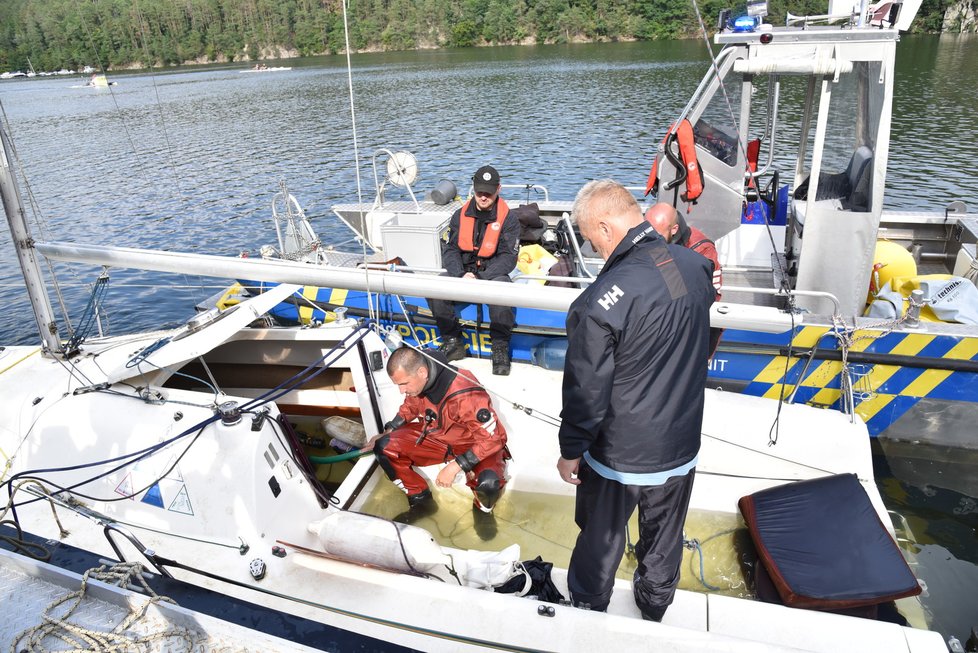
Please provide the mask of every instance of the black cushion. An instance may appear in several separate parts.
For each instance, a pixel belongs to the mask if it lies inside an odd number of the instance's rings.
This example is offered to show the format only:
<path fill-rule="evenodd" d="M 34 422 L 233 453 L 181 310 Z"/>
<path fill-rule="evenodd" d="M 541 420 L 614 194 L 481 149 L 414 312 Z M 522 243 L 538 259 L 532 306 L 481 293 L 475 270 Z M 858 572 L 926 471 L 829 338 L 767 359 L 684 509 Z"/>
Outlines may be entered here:
<path fill-rule="evenodd" d="M 518 206 L 511 209 L 510 214 L 516 216 L 519 221 L 521 226 L 519 239 L 521 243 L 538 243 L 547 225 L 546 221 L 540 217 L 539 207 L 537 203 L 531 203 Z"/>
<path fill-rule="evenodd" d="M 759 558 L 783 602 L 793 607 L 827 610 L 840 610 L 876 604 L 918 594 L 921 589 L 895 542 L 880 520 L 868 496 L 854 474 L 843 474 L 782 485 L 741 498 L 739 505 L 758 553 Z"/>

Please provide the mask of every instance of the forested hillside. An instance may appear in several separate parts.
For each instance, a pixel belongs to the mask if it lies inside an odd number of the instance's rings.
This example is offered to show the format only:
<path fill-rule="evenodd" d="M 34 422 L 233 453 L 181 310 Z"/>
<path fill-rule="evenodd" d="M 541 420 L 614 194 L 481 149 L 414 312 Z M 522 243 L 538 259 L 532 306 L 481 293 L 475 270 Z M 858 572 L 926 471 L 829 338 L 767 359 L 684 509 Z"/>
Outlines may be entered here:
<path fill-rule="evenodd" d="M 0 0 L 0 70 L 26 70 L 28 56 L 36 71 L 89 66 L 110 68 L 155 66 L 194 62 L 256 59 L 268 56 L 336 53 L 344 50 L 342 0 Z M 348 13 L 352 47 L 356 50 L 392 50 L 522 43 L 552 43 L 583 40 L 653 39 L 694 36 L 699 33 L 691 0 L 349 0 Z M 825 13 L 827 2 L 808 0 L 771 0 L 771 23 L 783 22 L 784 13 Z M 917 23 L 939 29 L 945 0 L 926 0 Z M 733 5 L 719 0 L 700 0 L 699 7 L 708 29 L 714 29 L 719 8 Z"/>

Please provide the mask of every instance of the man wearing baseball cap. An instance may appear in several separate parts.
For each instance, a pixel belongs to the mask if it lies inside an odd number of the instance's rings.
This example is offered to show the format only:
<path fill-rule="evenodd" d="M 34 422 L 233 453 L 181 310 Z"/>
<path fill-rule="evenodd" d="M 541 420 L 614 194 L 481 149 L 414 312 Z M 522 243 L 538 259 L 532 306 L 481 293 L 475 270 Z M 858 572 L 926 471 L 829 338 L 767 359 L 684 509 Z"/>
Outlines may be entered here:
<path fill-rule="evenodd" d="M 510 282 L 509 273 L 516 267 L 519 245 L 520 224 L 517 218 L 508 219 L 509 207 L 499 195 L 500 175 L 494 167 L 487 165 L 478 168 L 472 179 L 474 195 L 451 217 L 447 241 L 442 248 L 442 264 L 446 271 L 445 276 Z M 451 362 L 463 358 L 468 354 L 457 315 L 458 302 L 432 299 L 429 304 L 441 335 L 440 349 Z M 515 313 L 513 307 L 489 305 L 493 374 L 508 375 L 510 371 L 510 339 L 515 320 Z"/>

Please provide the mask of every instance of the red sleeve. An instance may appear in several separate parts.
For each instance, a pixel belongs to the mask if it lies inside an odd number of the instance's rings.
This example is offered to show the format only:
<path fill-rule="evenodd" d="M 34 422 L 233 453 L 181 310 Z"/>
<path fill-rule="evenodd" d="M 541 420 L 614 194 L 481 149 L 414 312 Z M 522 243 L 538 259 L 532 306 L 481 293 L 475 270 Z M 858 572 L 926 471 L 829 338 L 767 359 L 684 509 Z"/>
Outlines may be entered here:
<path fill-rule="evenodd" d="M 695 248 L 696 251 L 710 260 L 713 265 L 712 283 L 716 292 L 716 299 L 719 300 L 721 295 L 722 277 L 722 270 L 720 265 L 716 248 L 713 242 L 707 240 Z"/>
<path fill-rule="evenodd" d="M 415 420 L 423 414 L 424 401 L 418 397 L 405 397 L 404 401 L 397 414 L 407 423 Z"/>

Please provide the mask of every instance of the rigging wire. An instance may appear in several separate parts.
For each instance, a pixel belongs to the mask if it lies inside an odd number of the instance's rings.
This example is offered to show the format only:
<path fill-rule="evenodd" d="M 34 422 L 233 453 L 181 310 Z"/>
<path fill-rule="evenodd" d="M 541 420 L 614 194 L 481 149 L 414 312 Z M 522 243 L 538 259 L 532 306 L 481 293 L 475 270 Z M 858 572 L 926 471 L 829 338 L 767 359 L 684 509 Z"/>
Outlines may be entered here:
<path fill-rule="evenodd" d="M 16 491 L 14 485 L 18 480 L 29 479 L 48 483 L 62 492 L 70 492 L 75 495 L 94 501 L 111 502 L 130 499 L 147 490 L 170 472 L 189 450 L 206 426 L 220 419 L 220 415 L 216 414 L 190 427 L 179 434 L 149 447 L 130 453 L 103 460 L 80 463 L 75 465 L 24 471 L 16 474 L 3 484 L 7 489 L 9 499 L 7 509 L 13 513 L 16 521 L 16 508 L 48 498 L 41 497 L 17 503 L 12 500 Z M 194 433 L 194 438 L 184 451 L 177 458 L 164 474 L 142 489 L 115 498 L 95 497 L 76 492 L 77 488 L 110 475 L 132 464 L 149 457 L 173 443 Z M 120 464 L 104 472 L 77 482 L 68 486 L 62 486 L 38 475 L 74 471 L 121 462 Z"/>
<path fill-rule="evenodd" d="M 561 422 L 560 419 L 542 411 L 523 405 L 516 401 L 509 398 L 498 391 L 492 390 L 487 387 L 473 375 L 476 385 L 488 394 L 497 397 L 506 403 L 511 405 L 517 411 L 522 412 L 528 416 L 551 426 L 560 426 Z M 419 346 L 404 342 L 402 344 L 415 350 L 431 362 L 445 369 L 457 372 L 459 368 L 455 368 L 449 364 L 443 363 L 430 355 L 427 350 Z"/>
<path fill-rule="evenodd" d="M 89 26 L 79 1 L 75 0 L 75 5 L 84 30 L 87 37 L 98 68 L 102 75 L 105 75 L 106 70 L 100 56 Z M 127 123 L 123 118 L 120 122 L 128 140 L 133 153 L 138 155 L 138 151 Z M 122 113 L 118 100 L 110 85 L 108 89 L 114 105 L 117 112 L 121 115 Z M 138 3 L 133 3 L 136 6 L 138 14 Z M 140 23 L 142 26 L 142 21 L 140 18 Z"/>
<path fill-rule="evenodd" d="M 737 145 L 743 158 L 750 183 L 759 190 L 757 179 L 749 163 L 745 145 L 745 137 L 740 131 L 740 126 L 736 118 L 720 72 L 698 4 L 698 0 L 691 0 L 696 17 L 711 63 L 711 67 L 722 95 L 733 126 L 737 133 Z M 789 285 L 785 263 L 780 256 L 774 256 L 780 271 L 781 288 L 787 296 L 787 308 L 791 321 L 791 328 L 788 345 L 788 350 L 785 360 L 785 378 L 781 386 L 776 415 L 769 430 L 769 446 L 775 446 L 779 438 L 781 410 L 785 400 L 787 376 L 791 362 L 795 330 L 795 306 L 794 295 Z M 773 251 L 777 252 L 769 217 L 765 214 L 765 226 Z M 778 190 L 772 186 L 772 193 L 776 194 Z"/>
<path fill-rule="evenodd" d="M 88 336 L 93 326 L 97 323 L 99 307 L 107 292 L 109 279 L 108 266 L 103 266 L 102 272 L 93 284 L 92 291 L 74 334 L 70 337 L 65 346 L 65 352 L 70 353 L 76 351 L 78 347 Z"/>
<path fill-rule="evenodd" d="M 0 108 L 8 137 L 8 143 L 20 174 L 21 180 L 26 191 L 34 224 L 42 240 L 49 240 L 46 221 L 39 204 L 34 194 L 32 186 L 26 173 L 26 169 L 20 157 L 13 138 L 12 125 L 6 112 L 5 105 L 0 97 Z M 73 330 L 66 303 L 51 260 L 43 257 L 49 273 L 51 280 L 68 333 L 72 334 Z M 78 276 L 72 268 L 68 267 L 72 276 L 78 280 Z M 22 288 L 22 283 L 16 286 Z"/>
<path fill-rule="evenodd" d="M 181 433 L 159 443 L 131 453 L 104 460 L 88 462 L 70 466 L 23 471 L 10 477 L 3 485 L 7 487 L 9 495 L 15 481 L 24 478 L 34 478 L 45 481 L 62 491 L 74 491 L 78 487 L 102 478 L 152 455 L 180 439 L 196 432 L 194 439 L 177 459 L 178 463 L 207 426 L 220 419 L 220 414 L 214 414 L 185 430 Z M 249 412 L 265 403 L 271 402 L 326 371 L 335 360 L 326 361 L 332 356 L 341 357 L 347 348 L 359 343 L 370 332 L 366 329 L 358 329 L 353 331 L 318 359 L 276 387 L 245 403 L 240 408 L 242 412 Z M 84 479 L 70 486 L 62 487 L 38 475 L 44 474 L 75 471 L 114 463 L 124 461 L 114 468 L 90 478 Z M 107 499 L 75 493 L 79 496 L 96 501 L 117 501 L 116 497 Z M 130 498 L 151 487 L 153 483 L 125 498 Z M 26 505 L 40 499 L 34 499 L 14 506 Z M 164 477 L 173 469 L 172 465 L 160 478 Z M 355 335 L 359 336 L 351 342 L 346 342 Z M 30 433 L 32 429 L 28 429 L 25 439 Z M 99 393 L 107 391 L 99 389 Z M 137 396 L 133 399 L 141 399 Z"/>
<path fill-rule="evenodd" d="M 359 157 L 359 146 L 356 119 L 354 93 L 352 75 L 351 51 L 347 11 L 348 0 L 342 0 L 342 5 L 347 71 L 349 99 L 355 164 L 358 212 L 365 227 L 366 223 L 363 201 Z M 370 269 L 365 269 L 365 277 L 367 285 L 367 303 L 371 321 L 374 321 L 373 300 L 374 295 L 370 286 Z M 363 258 L 367 260 L 366 242 L 361 238 L 361 246 Z"/>
<path fill-rule="evenodd" d="M 155 106 L 159 115 L 159 122 L 165 144 L 166 158 L 169 171 L 173 179 L 177 193 L 183 200 L 187 195 L 182 178 L 178 173 L 173 152 L 173 147 L 168 134 L 166 116 L 163 110 L 163 106 L 156 75 L 152 72 L 153 66 L 146 33 L 146 24 L 138 0 L 134 0 L 133 7 L 138 18 L 143 51 L 146 58 L 146 64 L 151 70 L 150 77 L 155 97 Z M 202 277 L 197 277 L 198 283 L 195 287 L 189 283 L 182 287 L 198 291 L 193 301 L 197 304 L 204 300 L 204 286 Z M 182 277 L 189 282 L 190 278 L 186 273 Z M 160 34 L 166 43 L 167 38 L 165 33 Z M 168 286 L 169 289 L 176 286 Z"/>

